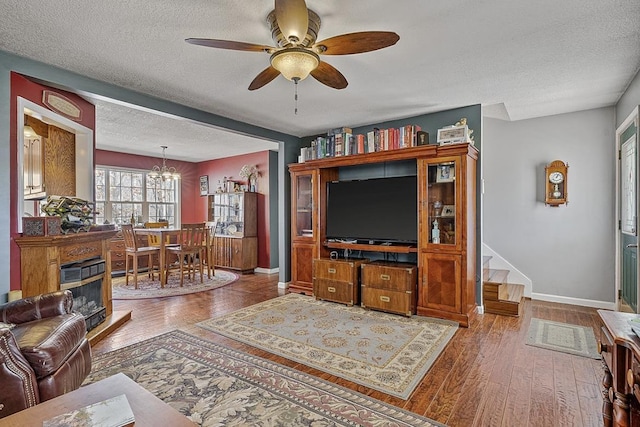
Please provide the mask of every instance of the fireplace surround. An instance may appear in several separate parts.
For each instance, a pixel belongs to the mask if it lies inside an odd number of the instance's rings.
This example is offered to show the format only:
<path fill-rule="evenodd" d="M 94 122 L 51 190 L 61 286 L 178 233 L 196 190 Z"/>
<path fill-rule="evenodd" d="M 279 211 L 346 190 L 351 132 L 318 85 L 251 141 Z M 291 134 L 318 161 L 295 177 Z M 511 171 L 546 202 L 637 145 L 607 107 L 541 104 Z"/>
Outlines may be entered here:
<path fill-rule="evenodd" d="M 60 270 L 60 288 L 70 290 L 73 296 L 73 305 L 72 310 L 81 314 L 84 316 L 88 332 L 92 330 L 106 318 L 106 309 L 103 302 L 102 293 L 102 289 L 105 266 L 105 260 L 100 258 L 92 258 L 85 261 L 61 265 Z"/>

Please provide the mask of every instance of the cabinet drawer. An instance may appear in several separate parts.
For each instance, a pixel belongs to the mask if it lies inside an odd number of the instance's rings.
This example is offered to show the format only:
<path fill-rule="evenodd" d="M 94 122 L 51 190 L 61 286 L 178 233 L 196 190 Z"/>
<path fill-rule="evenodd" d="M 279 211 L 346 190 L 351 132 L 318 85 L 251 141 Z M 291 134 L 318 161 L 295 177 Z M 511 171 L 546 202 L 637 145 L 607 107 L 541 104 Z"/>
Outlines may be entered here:
<path fill-rule="evenodd" d="M 316 299 L 324 300 L 342 303 L 349 305 L 359 304 L 358 291 L 359 286 L 352 283 L 325 279 L 313 278 L 313 291 Z"/>
<path fill-rule="evenodd" d="M 317 259 L 313 261 L 313 276 L 314 278 L 340 281 L 353 283 L 357 278 L 355 266 L 353 262 L 342 261 L 321 259 Z"/>
<path fill-rule="evenodd" d="M 599 344 L 601 351 L 601 355 L 607 366 L 612 373 L 614 367 L 612 363 L 612 354 L 614 350 L 614 343 L 613 339 L 609 334 L 606 328 L 603 326 L 600 331 Z"/>
<path fill-rule="evenodd" d="M 111 267 L 112 272 L 119 271 L 121 271 L 125 269 L 125 261 L 124 259 L 115 261 L 112 258 Z"/>
<path fill-rule="evenodd" d="M 361 268 L 362 270 L 362 284 L 366 286 L 397 291 L 408 291 L 415 292 L 417 281 L 417 270 L 416 266 L 408 264 L 399 264 L 390 263 L 374 262 L 367 264 L 363 264 Z"/>
<path fill-rule="evenodd" d="M 401 314 L 409 317 L 415 313 L 416 296 L 415 292 L 409 293 L 407 292 L 367 287 L 363 285 L 361 289 L 362 307 L 369 309 L 373 309 L 393 313 Z"/>
<path fill-rule="evenodd" d="M 120 240 L 116 241 L 111 241 L 109 245 L 109 249 L 112 251 L 123 251 L 125 250 L 125 246 L 124 241 Z"/>
<path fill-rule="evenodd" d="M 124 263 L 125 257 L 125 252 L 123 251 L 110 251 L 111 259 L 113 261 L 123 261 Z"/>

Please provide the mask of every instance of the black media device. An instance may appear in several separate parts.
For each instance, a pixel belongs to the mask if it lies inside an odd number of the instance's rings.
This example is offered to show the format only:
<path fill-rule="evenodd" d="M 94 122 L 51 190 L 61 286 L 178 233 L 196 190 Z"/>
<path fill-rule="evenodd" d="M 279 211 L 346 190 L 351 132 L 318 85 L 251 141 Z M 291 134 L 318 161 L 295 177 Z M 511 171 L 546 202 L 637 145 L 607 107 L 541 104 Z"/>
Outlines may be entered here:
<path fill-rule="evenodd" d="M 417 176 L 405 176 L 346 181 L 335 181 L 327 183 L 327 204 L 326 233 L 328 239 L 345 240 L 356 240 L 360 243 L 371 244 L 380 244 L 389 242 L 413 244 L 417 243 L 418 238 L 417 233 L 418 214 L 417 203 Z"/>

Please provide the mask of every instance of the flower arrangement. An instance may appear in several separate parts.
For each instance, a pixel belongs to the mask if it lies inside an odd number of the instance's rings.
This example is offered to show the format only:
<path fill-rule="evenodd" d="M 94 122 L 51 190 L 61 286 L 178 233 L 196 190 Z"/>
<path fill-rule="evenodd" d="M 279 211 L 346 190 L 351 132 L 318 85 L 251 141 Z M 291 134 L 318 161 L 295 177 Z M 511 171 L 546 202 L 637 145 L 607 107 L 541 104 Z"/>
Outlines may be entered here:
<path fill-rule="evenodd" d="M 255 179 L 259 176 L 259 172 L 256 165 L 244 165 L 241 169 L 239 173 L 240 176 L 250 181 Z"/>
<path fill-rule="evenodd" d="M 249 191 L 254 192 L 256 191 L 256 185 L 257 177 L 259 176 L 259 172 L 257 166 L 253 165 L 244 165 L 241 169 L 239 173 L 240 176 L 248 180 L 249 184 Z"/>

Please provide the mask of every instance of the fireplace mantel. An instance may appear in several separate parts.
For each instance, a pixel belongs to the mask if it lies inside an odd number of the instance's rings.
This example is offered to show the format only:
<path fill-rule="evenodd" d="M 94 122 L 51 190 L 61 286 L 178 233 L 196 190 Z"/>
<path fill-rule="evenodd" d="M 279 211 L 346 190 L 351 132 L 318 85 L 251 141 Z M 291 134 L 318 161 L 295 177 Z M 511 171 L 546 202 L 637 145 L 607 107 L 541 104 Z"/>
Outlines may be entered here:
<path fill-rule="evenodd" d="M 90 343 L 94 344 L 123 323 L 130 319 L 131 312 L 113 312 L 111 289 L 111 277 L 109 243 L 110 239 L 116 234 L 115 230 L 107 231 L 85 232 L 74 234 L 55 236 L 20 237 L 15 239 L 21 251 L 21 282 L 22 296 L 27 297 L 56 291 L 60 289 L 60 269 L 62 265 L 98 257 L 105 260 L 105 269 L 102 284 L 102 295 L 107 317 L 104 322 L 90 332 L 88 336 Z"/>

